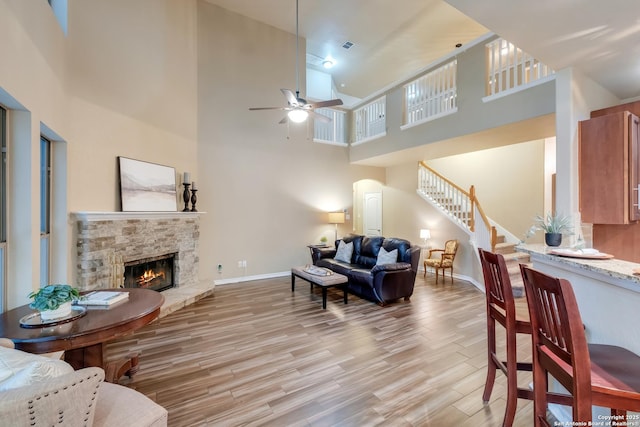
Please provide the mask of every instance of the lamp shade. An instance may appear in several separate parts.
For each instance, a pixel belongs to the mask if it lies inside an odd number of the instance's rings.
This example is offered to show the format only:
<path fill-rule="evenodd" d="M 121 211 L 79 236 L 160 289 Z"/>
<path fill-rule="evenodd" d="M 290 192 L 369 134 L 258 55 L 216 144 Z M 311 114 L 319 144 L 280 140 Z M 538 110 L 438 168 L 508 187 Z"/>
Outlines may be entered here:
<path fill-rule="evenodd" d="M 423 239 L 429 239 L 430 237 L 430 230 L 426 229 L 421 229 L 420 232 L 420 238 Z"/>
<path fill-rule="evenodd" d="M 329 212 L 329 221 L 327 221 L 331 224 L 341 224 L 345 223 L 345 213 L 343 212 Z"/>

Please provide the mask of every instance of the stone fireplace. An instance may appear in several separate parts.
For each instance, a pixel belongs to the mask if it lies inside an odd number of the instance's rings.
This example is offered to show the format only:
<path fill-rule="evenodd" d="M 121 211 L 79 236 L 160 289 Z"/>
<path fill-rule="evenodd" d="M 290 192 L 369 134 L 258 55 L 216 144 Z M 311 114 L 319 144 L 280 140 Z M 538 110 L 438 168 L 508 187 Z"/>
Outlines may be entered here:
<path fill-rule="evenodd" d="M 74 234 L 77 249 L 75 284 L 82 290 L 133 287 L 150 287 L 157 290 L 198 284 L 198 267 L 199 213 L 187 212 L 77 212 L 71 215 L 75 223 Z M 155 265 L 151 270 L 148 265 Z"/>

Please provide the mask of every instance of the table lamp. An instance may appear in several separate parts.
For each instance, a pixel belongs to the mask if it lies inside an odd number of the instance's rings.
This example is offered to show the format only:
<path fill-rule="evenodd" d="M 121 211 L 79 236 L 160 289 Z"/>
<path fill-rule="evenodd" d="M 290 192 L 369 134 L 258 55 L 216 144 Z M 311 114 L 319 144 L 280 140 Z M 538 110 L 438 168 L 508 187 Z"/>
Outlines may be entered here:
<path fill-rule="evenodd" d="M 430 230 L 426 229 L 421 229 L 420 232 L 420 238 L 424 240 L 424 245 L 426 248 L 427 244 L 427 241 L 430 237 Z"/>
<path fill-rule="evenodd" d="M 345 213 L 343 212 L 329 212 L 329 220 L 328 222 L 335 225 L 335 237 L 334 241 L 337 241 L 338 227 L 337 229 L 338 224 L 342 224 L 345 223 Z"/>

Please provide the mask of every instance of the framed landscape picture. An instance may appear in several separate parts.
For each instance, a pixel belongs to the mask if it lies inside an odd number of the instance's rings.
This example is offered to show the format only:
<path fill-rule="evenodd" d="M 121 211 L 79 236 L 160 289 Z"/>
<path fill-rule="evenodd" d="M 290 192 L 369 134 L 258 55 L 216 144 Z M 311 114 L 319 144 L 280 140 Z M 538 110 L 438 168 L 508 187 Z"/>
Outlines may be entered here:
<path fill-rule="evenodd" d="M 120 190 L 122 211 L 177 211 L 175 168 L 118 156 L 120 183 Z"/>

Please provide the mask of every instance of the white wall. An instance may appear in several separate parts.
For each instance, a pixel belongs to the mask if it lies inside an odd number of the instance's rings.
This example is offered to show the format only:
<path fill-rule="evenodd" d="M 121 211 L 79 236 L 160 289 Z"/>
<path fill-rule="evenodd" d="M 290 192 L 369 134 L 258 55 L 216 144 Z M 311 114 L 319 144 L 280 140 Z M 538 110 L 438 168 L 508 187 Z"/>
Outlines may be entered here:
<path fill-rule="evenodd" d="M 579 206 L 578 159 L 578 122 L 589 118 L 590 111 L 619 104 L 620 100 L 587 77 L 570 68 L 558 71 L 556 78 L 556 157 L 557 161 L 556 184 L 556 210 L 573 216 L 576 228 L 580 222 Z"/>

